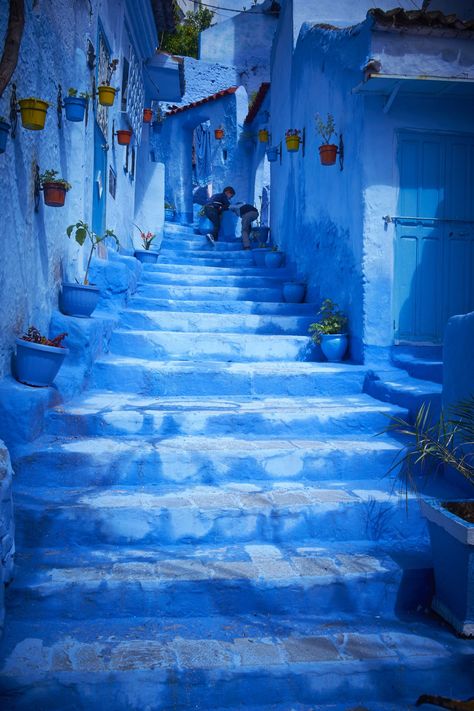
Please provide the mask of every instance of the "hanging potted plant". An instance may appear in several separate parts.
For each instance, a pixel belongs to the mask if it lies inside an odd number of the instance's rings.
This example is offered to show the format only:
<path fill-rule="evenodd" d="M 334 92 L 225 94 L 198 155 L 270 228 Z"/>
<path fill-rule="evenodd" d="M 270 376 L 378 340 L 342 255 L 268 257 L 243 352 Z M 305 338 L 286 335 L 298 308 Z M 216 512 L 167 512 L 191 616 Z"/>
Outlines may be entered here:
<path fill-rule="evenodd" d="M 283 265 L 284 259 L 284 253 L 280 251 L 275 244 L 271 249 L 265 256 L 265 266 L 269 268 L 278 268 Z"/>
<path fill-rule="evenodd" d="M 279 150 L 278 146 L 272 146 L 266 149 L 266 155 L 269 162 L 273 162 L 277 161 L 279 154 Z"/>
<path fill-rule="evenodd" d="M 214 129 L 215 139 L 218 140 L 222 140 L 224 136 L 224 129 L 221 127 Z"/>
<path fill-rule="evenodd" d="M 305 282 L 301 281 L 289 281 L 283 283 L 283 298 L 286 303 L 302 303 L 304 300 L 306 292 L 306 286 Z"/>
<path fill-rule="evenodd" d="M 5 152 L 8 136 L 9 131 L 11 127 L 8 121 L 4 117 L 0 116 L 0 154 Z"/>
<path fill-rule="evenodd" d="M 268 129 L 260 129 L 258 132 L 258 139 L 260 143 L 268 143 L 269 139 L 269 133 Z"/>
<path fill-rule="evenodd" d="M 14 363 L 14 376 L 20 382 L 27 385 L 38 387 L 47 387 L 51 385 L 59 370 L 65 357 L 70 351 L 61 344 L 68 333 L 62 333 L 51 340 L 45 337 L 32 325 L 24 335 L 16 339 L 16 355 Z"/>
<path fill-rule="evenodd" d="M 116 131 L 117 139 L 119 145 L 128 145 L 130 144 L 133 132 L 129 129 L 121 129 Z"/>
<path fill-rule="evenodd" d="M 144 108 L 143 111 L 143 122 L 146 123 L 150 123 L 152 120 L 153 116 L 153 112 L 151 108 Z"/>
<path fill-rule="evenodd" d="M 81 92 L 78 96 L 78 90 L 72 87 L 68 89 L 68 96 L 64 98 L 64 104 L 66 119 L 72 122 L 83 122 L 87 105 L 90 95 L 86 92 Z"/>
<path fill-rule="evenodd" d="M 156 234 L 149 231 L 145 233 L 138 225 L 134 224 L 140 232 L 140 237 L 143 245 L 143 249 L 137 250 L 134 251 L 134 255 L 137 259 L 143 263 L 156 263 L 159 255 L 159 251 L 152 251 L 150 248 L 153 242 L 156 237 Z"/>
<path fill-rule="evenodd" d="M 86 266 L 83 282 L 79 283 L 63 282 L 59 300 L 59 305 L 61 312 L 69 316 L 84 317 L 89 317 L 92 313 L 97 305 L 100 294 L 99 288 L 89 283 L 88 277 L 92 256 L 97 246 L 109 238 L 113 239 L 118 250 L 120 246 L 118 239 L 112 230 L 107 229 L 102 237 L 91 230 L 88 224 L 78 220 L 78 222 L 67 227 L 66 233 L 69 238 L 73 235 L 76 242 L 82 247 L 87 239 L 90 243 L 90 250 Z"/>
<path fill-rule="evenodd" d="M 29 130 L 44 130 L 47 111 L 50 104 L 44 100 L 33 97 L 23 99 L 19 100 L 20 112 L 22 124 L 23 127 Z"/>
<path fill-rule="evenodd" d="M 334 303 L 331 299 L 325 299 L 317 315 L 320 316 L 320 320 L 314 323 L 310 324 L 309 329 L 313 341 L 320 346 L 323 353 L 329 362 L 337 362 L 341 361 L 347 349 L 348 339 L 346 331 L 348 320 L 346 314 L 338 309 L 338 305 Z"/>
<path fill-rule="evenodd" d="M 40 184 L 43 191 L 43 196 L 45 205 L 53 207 L 60 207 L 64 206 L 66 194 L 71 188 L 71 184 L 62 178 L 58 178 L 58 172 L 54 170 L 47 170 L 40 175 Z"/>
<path fill-rule="evenodd" d="M 117 89 L 111 86 L 112 77 L 117 68 L 119 61 L 118 59 L 113 59 L 107 64 L 105 80 L 101 82 L 98 88 L 98 93 L 99 103 L 104 106 L 111 107 L 114 103 L 115 97 Z"/>
<path fill-rule="evenodd" d="M 288 152 L 296 152 L 299 150 L 299 146 L 301 141 L 301 135 L 300 137 L 301 131 L 298 129 L 288 129 L 285 133 L 285 137 L 286 145 Z"/>
<path fill-rule="evenodd" d="M 319 146 L 320 161 L 322 165 L 329 166 L 335 164 L 338 150 L 337 145 L 330 143 L 332 136 L 337 134 L 336 133 L 333 115 L 329 113 L 327 116 L 327 120 L 325 123 L 319 114 L 315 116 L 317 133 L 323 138 L 323 144 Z"/>

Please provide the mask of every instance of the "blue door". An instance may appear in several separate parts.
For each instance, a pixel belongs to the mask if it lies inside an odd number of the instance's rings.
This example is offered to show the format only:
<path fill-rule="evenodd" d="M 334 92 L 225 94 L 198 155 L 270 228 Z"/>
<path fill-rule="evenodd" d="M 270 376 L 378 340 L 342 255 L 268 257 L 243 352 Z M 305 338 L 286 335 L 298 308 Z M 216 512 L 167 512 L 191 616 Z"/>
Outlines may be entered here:
<path fill-rule="evenodd" d="M 105 231 L 105 224 L 107 185 L 107 147 L 105 139 L 101 129 L 95 120 L 94 131 L 94 162 L 93 193 L 92 226 L 93 231 L 100 235 Z"/>
<path fill-rule="evenodd" d="M 394 323 L 396 340 L 433 343 L 441 343 L 445 325 L 450 316 L 474 310 L 474 136 L 404 132 L 399 135 L 400 196 L 396 227 L 394 290 Z"/>

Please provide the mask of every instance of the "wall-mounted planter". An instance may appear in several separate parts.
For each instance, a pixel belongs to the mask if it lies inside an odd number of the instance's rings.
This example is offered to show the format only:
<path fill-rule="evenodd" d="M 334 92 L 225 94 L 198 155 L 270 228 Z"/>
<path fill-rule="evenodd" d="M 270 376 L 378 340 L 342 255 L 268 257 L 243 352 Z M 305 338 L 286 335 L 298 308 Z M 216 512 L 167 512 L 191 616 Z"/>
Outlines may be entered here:
<path fill-rule="evenodd" d="M 348 338 L 347 334 L 321 334 L 321 350 L 329 362 L 340 362 L 344 356 L 347 349 L 348 342 Z"/>
<path fill-rule="evenodd" d="M 64 97 L 64 104 L 66 119 L 73 122 L 81 122 L 84 120 L 86 107 L 88 99 L 81 97 Z"/>
<path fill-rule="evenodd" d="M 43 130 L 45 125 L 46 116 L 49 104 L 41 99 L 31 98 L 19 100 L 20 112 L 22 124 L 23 127 L 29 130 Z"/>
<path fill-rule="evenodd" d="M 7 143 L 8 135 L 10 128 L 10 124 L 4 121 L 0 121 L 0 154 L 5 152 Z"/>
<path fill-rule="evenodd" d="M 264 248 L 254 248 L 251 252 L 253 261 L 255 266 L 261 267 L 265 267 L 265 258 L 267 254 L 272 250 L 269 246 Z"/>
<path fill-rule="evenodd" d="M 104 106 L 112 106 L 114 103 L 116 92 L 117 90 L 113 87 L 106 85 L 102 85 L 98 87 L 98 95 L 99 103 Z"/>
<path fill-rule="evenodd" d="M 143 263 L 156 263 L 158 259 L 159 255 L 158 251 L 147 250 L 143 250 L 139 249 L 134 251 L 134 255 L 136 259 Z"/>
<path fill-rule="evenodd" d="M 222 129 L 215 129 L 214 131 L 215 139 L 218 140 L 222 140 L 224 136 L 224 130 Z"/>
<path fill-rule="evenodd" d="M 265 266 L 269 268 L 277 268 L 281 267 L 284 261 L 284 254 L 281 252 L 272 250 L 267 253 L 265 257 Z"/>
<path fill-rule="evenodd" d="M 15 377 L 19 382 L 36 387 L 47 387 L 51 385 L 59 370 L 69 350 L 65 348 L 48 346 L 16 338 Z"/>
<path fill-rule="evenodd" d="M 304 301 L 306 290 L 306 284 L 303 282 L 284 282 L 283 287 L 283 298 L 285 302 L 290 303 L 301 303 Z"/>
<path fill-rule="evenodd" d="M 266 153 L 267 158 L 269 162 L 273 162 L 277 161 L 279 153 L 279 151 L 278 147 L 274 146 L 267 148 Z"/>
<path fill-rule="evenodd" d="M 59 295 L 59 307 L 61 312 L 66 315 L 85 318 L 90 317 L 97 305 L 100 297 L 100 292 L 99 288 L 94 286 L 75 283 L 63 283 L 61 291 Z"/>
<path fill-rule="evenodd" d="M 336 161 L 338 149 L 337 145 L 331 144 L 326 144 L 319 147 L 320 160 L 321 164 L 327 166 L 334 165 Z"/>
<path fill-rule="evenodd" d="M 300 141 L 300 137 L 296 135 L 294 136 L 286 136 L 285 140 L 286 142 L 287 151 L 290 152 L 297 152 L 299 149 Z"/>
<path fill-rule="evenodd" d="M 150 123 L 153 117 L 153 113 L 152 109 L 148 108 L 144 108 L 143 111 L 143 122 L 146 123 Z"/>
<path fill-rule="evenodd" d="M 65 205 L 66 190 L 65 186 L 60 183 L 49 182 L 45 182 L 43 185 L 43 193 L 44 201 L 45 205 L 53 207 L 61 207 Z"/>
<path fill-rule="evenodd" d="M 165 220 L 168 221 L 173 221 L 175 220 L 175 216 L 176 214 L 174 209 L 170 208 L 165 208 L 164 212 L 165 214 Z"/>
<path fill-rule="evenodd" d="M 258 132 L 258 139 L 260 143 L 268 143 L 269 139 L 269 131 L 266 129 L 260 129 Z"/>
<path fill-rule="evenodd" d="M 117 130 L 116 134 L 117 136 L 117 140 L 119 145 L 129 145 L 131 141 L 132 135 L 132 131 L 130 130 Z"/>

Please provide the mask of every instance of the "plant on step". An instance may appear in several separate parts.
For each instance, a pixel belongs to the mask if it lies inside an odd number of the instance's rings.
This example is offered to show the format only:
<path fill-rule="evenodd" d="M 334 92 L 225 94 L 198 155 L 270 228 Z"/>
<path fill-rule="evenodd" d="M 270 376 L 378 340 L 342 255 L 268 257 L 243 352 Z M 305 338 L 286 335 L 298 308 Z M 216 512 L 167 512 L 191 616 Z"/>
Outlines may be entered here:
<path fill-rule="evenodd" d="M 65 332 L 61 333 L 53 339 L 50 339 L 42 335 L 38 329 L 34 326 L 30 326 L 25 334 L 19 337 L 25 341 L 43 345 L 60 348 L 66 348 L 61 343 L 68 334 Z"/>
<path fill-rule="evenodd" d="M 89 226 L 89 225 L 81 220 L 76 223 L 68 226 L 66 232 L 69 238 L 73 235 L 76 242 L 82 247 L 88 239 L 91 245 L 87 263 L 83 282 L 84 286 L 89 284 L 88 277 L 89 268 L 94 251 L 99 244 L 110 238 L 114 240 L 117 250 L 119 249 L 120 245 L 119 241 L 113 230 L 107 229 L 102 236 L 97 235 Z"/>
<path fill-rule="evenodd" d="M 165 201 L 164 204 L 164 208 L 170 210 L 175 210 L 175 205 L 167 201 Z M 203 212 L 202 214 L 204 214 Z M 201 212 L 200 213 L 201 215 Z"/>
<path fill-rule="evenodd" d="M 326 122 L 323 120 L 320 114 L 316 114 L 315 118 L 316 124 L 316 131 L 321 137 L 323 141 L 323 145 L 326 145 L 330 144 L 332 136 L 336 135 L 336 131 L 335 127 L 334 118 L 332 114 L 328 113 Z"/>
<path fill-rule="evenodd" d="M 344 333 L 347 327 L 348 321 L 347 315 L 339 309 L 338 305 L 330 299 L 325 299 L 320 308 L 317 315 L 321 319 L 309 325 L 309 330 L 312 339 L 316 344 L 320 344 L 323 335 L 338 334 Z"/>
<path fill-rule="evenodd" d="M 140 235 L 144 249 L 148 251 L 153 241 L 156 237 L 156 234 L 149 231 L 145 233 L 139 226 L 134 223 L 133 223 L 136 228 L 140 231 Z"/>

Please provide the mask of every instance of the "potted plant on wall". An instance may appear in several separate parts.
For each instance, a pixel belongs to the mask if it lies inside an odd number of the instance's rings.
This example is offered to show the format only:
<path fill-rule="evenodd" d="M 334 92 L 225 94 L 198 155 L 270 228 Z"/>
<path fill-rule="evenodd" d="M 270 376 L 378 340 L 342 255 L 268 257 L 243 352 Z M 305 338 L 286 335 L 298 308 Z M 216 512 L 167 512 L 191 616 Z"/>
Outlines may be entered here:
<path fill-rule="evenodd" d="M 0 154 L 5 152 L 8 136 L 9 131 L 11 127 L 8 121 L 4 117 L 0 116 Z"/>
<path fill-rule="evenodd" d="M 143 122 L 145 123 L 149 123 L 152 121 L 153 115 L 153 110 L 150 108 L 144 108 L 143 111 Z"/>
<path fill-rule="evenodd" d="M 419 477 L 425 484 L 444 472 L 450 475 L 450 481 L 454 484 L 456 479 L 467 495 L 456 495 L 453 500 L 421 499 L 421 510 L 428 523 L 432 553 L 435 582 L 435 593 L 431 604 L 433 609 L 461 634 L 474 635 L 474 429 L 474 394 L 469 399 L 451 406 L 434 423 L 428 405 L 421 405 L 413 423 L 397 417 L 391 417 L 391 421 L 385 431 L 401 434 L 408 438 L 408 442 L 389 471 L 397 470 L 397 476 L 402 481 L 406 491 L 416 489 Z"/>
<path fill-rule="evenodd" d="M 88 224 L 82 221 L 78 222 L 67 227 L 66 233 L 69 238 L 73 235 L 76 242 L 82 247 L 87 239 L 90 243 L 90 250 L 82 283 L 63 282 L 59 300 L 59 305 L 61 312 L 69 316 L 84 317 L 89 317 L 92 313 L 97 305 L 100 295 L 100 289 L 94 285 L 90 284 L 88 278 L 90 266 L 93 254 L 98 245 L 102 243 L 109 238 L 113 239 L 118 250 L 120 246 L 119 241 L 113 230 L 107 229 L 102 237 L 92 231 Z"/>
<path fill-rule="evenodd" d="M 224 130 L 222 126 L 220 126 L 214 130 L 215 139 L 220 141 L 221 140 L 224 138 Z"/>
<path fill-rule="evenodd" d="M 332 136 L 337 134 L 336 133 L 333 114 L 328 113 L 326 122 L 324 122 L 319 114 L 316 114 L 316 130 L 323 140 L 323 144 L 319 146 L 320 161 L 322 165 L 326 165 L 327 166 L 335 164 L 338 150 L 337 145 L 330 143 Z"/>
<path fill-rule="evenodd" d="M 20 114 L 23 127 L 29 130 L 43 130 L 45 125 L 46 115 L 50 104 L 44 100 L 33 97 L 29 97 L 24 99 L 19 100 Z"/>
<path fill-rule="evenodd" d="M 58 172 L 54 170 L 47 170 L 40 175 L 40 184 L 43 191 L 44 203 L 49 206 L 56 207 L 60 207 L 64 206 L 66 194 L 71 188 L 71 184 L 62 178 L 58 178 Z"/>
<path fill-rule="evenodd" d="M 104 81 L 102 81 L 98 88 L 98 93 L 99 103 L 104 106 L 111 107 L 114 103 L 115 97 L 117 89 L 111 86 L 112 77 L 116 70 L 119 62 L 119 59 L 113 59 L 107 64 L 106 73 L 106 77 Z"/>
<path fill-rule="evenodd" d="M 299 146 L 301 141 L 301 131 L 298 129 L 288 129 L 285 133 L 285 137 L 286 145 L 288 152 L 296 152 L 299 150 Z"/>
<path fill-rule="evenodd" d="M 330 299 L 325 299 L 317 315 L 320 316 L 320 320 L 309 325 L 309 330 L 313 341 L 320 346 L 323 353 L 329 362 L 337 362 L 341 361 L 347 349 L 348 341 L 348 337 L 346 331 L 348 319 L 345 313 L 338 309 L 338 305 Z"/>
<path fill-rule="evenodd" d="M 137 259 L 143 263 L 156 263 L 159 255 L 159 251 L 152 251 L 150 248 L 152 244 L 156 237 L 156 234 L 149 231 L 145 233 L 138 225 L 134 224 L 140 232 L 140 237 L 143 245 L 143 249 L 137 250 L 134 251 L 134 255 Z"/>
<path fill-rule="evenodd" d="M 266 149 L 266 155 L 269 162 L 276 162 L 278 158 L 279 154 L 279 147 L 277 146 L 271 146 Z"/>
<path fill-rule="evenodd" d="M 45 337 L 32 325 L 24 335 L 16 339 L 16 355 L 14 363 L 14 375 L 19 382 L 36 387 L 47 387 L 51 385 L 59 370 L 65 357 L 70 351 L 61 344 L 68 333 L 62 333 L 51 340 Z"/>
<path fill-rule="evenodd" d="M 120 129 L 116 131 L 117 139 L 119 145 L 130 145 L 131 140 L 133 133 L 131 129 Z"/>
<path fill-rule="evenodd" d="M 90 95 L 86 92 L 82 92 L 78 94 L 78 90 L 71 87 L 68 90 L 68 96 L 64 98 L 64 104 L 66 119 L 72 122 L 83 122 L 87 105 Z"/>
<path fill-rule="evenodd" d="M 260 143 L 268 143 L 269 141 L 269 133 L 268 129 L 263 128 L 258 131 L 258 139 Z"/>

